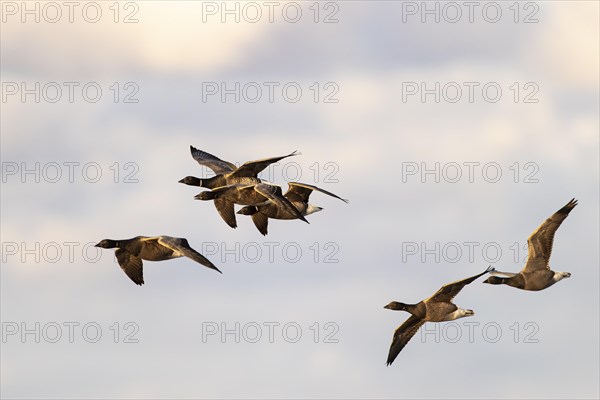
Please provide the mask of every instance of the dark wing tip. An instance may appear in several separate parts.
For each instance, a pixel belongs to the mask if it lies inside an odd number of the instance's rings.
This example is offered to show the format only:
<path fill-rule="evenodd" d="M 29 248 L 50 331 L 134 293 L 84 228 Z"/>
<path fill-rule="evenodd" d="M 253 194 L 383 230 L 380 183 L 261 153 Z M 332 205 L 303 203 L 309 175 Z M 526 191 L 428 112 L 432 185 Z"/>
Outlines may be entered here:
<path fill-rule="evenodd" d="M 486 270 L 485 273 L 488 273 L 496 271 L 496 269 L 490 265 Z"/>
<path fill-rule="evenodd" d="M 255 225 L 257 229 L 263 236 L 267 236 L 268 232 L 268 228 L 267 225 L 264 225 L 255 223 Z"/>
<path fill-rule="evenodd" d="M 577 200 L 574 198 L 572 198 L 564 207 L 559 210 L 559 213 L 563 213 L 568 214 L 574 207 L 578 205 L 578 200 Z"/>
<path fill-rule="evenodd" d="M 225 221 L 227 225 L 234 229 L 236 229 L 238 225 L 237 224 L 237 220 L 233 221 Z"/>
<path fill-rule="evenodd" d="M 577 201 L 574 197 L 570 202 L 573 205 L 570 207 L 574 208 L 578 203 L 578 199 Z"/>

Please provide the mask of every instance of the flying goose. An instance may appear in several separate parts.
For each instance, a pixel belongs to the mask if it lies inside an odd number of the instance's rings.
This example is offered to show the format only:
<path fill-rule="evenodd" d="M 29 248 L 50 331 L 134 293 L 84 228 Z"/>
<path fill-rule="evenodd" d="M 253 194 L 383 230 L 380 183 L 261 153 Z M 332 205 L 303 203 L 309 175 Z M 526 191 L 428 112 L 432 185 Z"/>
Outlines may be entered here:
<path fill-rule="evenodd" d="M 280 206 L 274 202 L 262 204 L 253 206 L 252 205 L 241 208 L 237 213 L 244 215 L 250 215 L 256 227 L 263 235 L 267 235 L 268 231 L 268 218 L 288 220 L 298 218 L 295 213 L 290 213 L 288 209 Z M 284 195 L 295 208 L 304 216 L 317 212 L 324 208 L 308 203 L 310 195 L 313 191 L 318 191 L 348 203 L 348 200 L 342 198 L 332 193 L 318 187 L 298 182 L 290 182 L 288 190 Z"/>
<path fill-rule="evenodd" d="M 180 180 L 179 183 L 212 189 L 219 187 L 235 184 L 252 184 L 261 182 L 257 175 L 271 164 L 288 157 L 301 154 L 295 151 L 287 155 L 283 156 L 252 161 L 248 161 L 238 168 L 232 163 L 222 160 L 211 154 L 190 146 L 191 155 L 200 165 L 208 167 L 215 173 L 214 177 L 203 179 L 192 176 L 188 176 Z M 232 203 L 223 198 L 215 200 L 214 204 L 222 218 L 230 227 L 236 228 L 237 224 L 234 207 Z"/>
<path fill-rule="evenodd" d="M 225 203 L 230 204 L 233 210 L 233 204 L 238 204 L 250 206 L 257 206 L 270 204 L 274 207 L 293 217 L 289 219 L 299 219 L 308 223 L 301 212 L 292 204 L 288 198 L 283 195 L 281 187 L 270 183 L 262 182 L 262 183 L 247 185 L 241 184 L 237 184 L 216 188 L 211 191 L 202 192 L 194 197 L 198 200 L 221 200 Z"/>
<path fill-rule="evenodd" d="M 536 291 L 545 289 L 563 279 L 571 276 L 571 273 L 554 271 L 550 269 L 549 264 L 555 233 L 561 224 L 577 204 L 577 200 L 571 199 L 567 204 L 542 223 L 531 235 L 528 239 L 528 259 L 523 269 L 518 273 L 514 273 L 496 272 L 483 282 L 495 285 L 504 284 L 525 290 Z"/>
<path fill-rule="evenodd" d="M 395 331 L 388 355 L 387 362 L 388 366 L 392 364 L 400 352 L 406 345 L 422 325 L 426 322 L 441 322 L 454 320 L 460 318 L 474 315 L 473 310 L 462 309 L 455 305 L 452 301 L 455 296 L 462 290 L 464 286 L 472 282 L 484 274 L 494 271 L 490 266 L 485 271 L 477 275 L 458 281 L 444 285 L 434 294 L 430 297 L 416 304 L 407 304 L 394 301 L 385 306 L 384 308 L 394 310 L 407 311 L 412 315 Z"/>
<path fill-rule="evenodd" d="M 155 261 L 161 261 L 185 256 L 207 267 L 222 273 L 215 265 L 195 250 L 191 248 L 188 242 L 185 238 L 178 238 L 166 236 L 148 237 L 142 236 L 138 236 L 131 239 L 121 240 L 104 239 L 94 246 L 109 249 L 113 248 L 117 249 L 115 253 L 119 264 L 123 270 L 135 284 L 140 285 L 144 284 L 143 275 L 142 260 Z"/>
<path fill-rule="evenodd" d="M 299 155 L 300 153 L 295 151 L 287 155 L 282 156 L 251 161 L 245 163 L 238 168 L 232 163 L 222 160 L 211 154 L 190 146 L 190 150 L 193 158 L 201 165 L 210 168 L 215 174 L 215 176 L 205 179 L 189 176 L 182 179 L 178 182 L 188 185 L 212 189 L 219 187 L 240 183 L 244 184 L 259 183 L 262 181 L 256 176 L 271 164 L 291 156 Z"/>

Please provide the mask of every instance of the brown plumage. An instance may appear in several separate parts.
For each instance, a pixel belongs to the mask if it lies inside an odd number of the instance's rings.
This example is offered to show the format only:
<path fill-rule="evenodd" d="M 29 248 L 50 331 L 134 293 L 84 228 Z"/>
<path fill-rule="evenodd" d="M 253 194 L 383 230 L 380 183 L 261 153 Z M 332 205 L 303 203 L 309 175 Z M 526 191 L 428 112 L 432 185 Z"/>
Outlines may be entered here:
<path fill-rule="evenodd" d="M 190 146 L 190 151 L 194 159 L 201 165 L 209 168 L 215 173 L 214 177 L 205 179 L 189 176 L 178 181 L 191 186 L 197 186 L 212 189 L 219 187 L 240 183 L 245 184 L 257 183 L 261 182 L 257 175 L 271 164 L 288 157 L 301 154 L 295 151 L 287 155 L 251 161 L 245 163 L 238 168 L 232 163 L 221 159 L 209 153 Z"/>
<path fill-rule="evenodd" d="M 271 204 L 296 218 L 308 223 L 302 214 L 283 194 L 280 186 L 262 182 L 250 185 L 236 184 L 216 188 L 211 191 L 202 192 L 194 197 L 198 200 L 209 200 L 220 201 L 226 204 L 231 205 L 230 209 L 233 209 L 233 204 L 239 204 L 249 206 L 259 206 L 262 204 Z"/>
<path fill-rule="evenodd" d="M 528 259 L 523 269 L 518 273 L 497 272 L 483 282 L 496 285 L 504 284 L 525 290 L 536 291 L 546 289 L 562 279 L 570 277 L 571 273 L 554 271 L 550 269 L 549 262 L 552 250 L 555 233 L 574 207 L 578 204 L 576 199 L 572 200 L 546 220 L 534 231 L 528 239 Z"/>
<path fill-rule="evenodd" d="M 290 212 L 289 207 L 283 207 L 275 202 L 271 201 L 255 206 L 246 206 L 239 210 L 237 214 L 250 215 L 256 227 L 263 235 L 267 235 L 268 231 L 268 218 L 286 220 L 299 218 L 296 212 Z M 298 212 L 303 216 L 309 215 L 322 210 L 322 208 L 308 203 L 310 195 L 313 191 L 317 191 L 338 199 L 348 203 L 348 200 L 342 198 L 330 192 L 312 185 L 296 182 L 289 182 L 287 192 L 283 195 L 285 199 L 289 201 Z"/>
<path fill-rule="evenodd" d="M 188 176 L 180 180 L 179 183 L 212 189 L 225 186 L 237 184 L 242 184 L 247 185 L 260 183 L 261 179 L 257 175 L 271 164 L 288 157 L 301 154 L 295 151 L 287 155 L 251 161 L 245 163 L 238 168 L 232 163 L 221 159 L 209 153 L 190 146 L 190 151 L 193 158 L 201 165 L 210 168 L 216 175 L 207 179 Z M 233 228 L 237 227 L 236 219 L 233 204 L 225 199 L 214 203 L 220 215 L 227 224 Z"/>
<path fill-rule="evenodd" d="M 387 361 L 388 366 L 392 364 L 400 352 L 425 322 L 438 322 L 449 321 L 468 316 L 475 315 L 472 310 L 461 309 L 452 302 L 453 298 L 468 284 L 485 274 L 495 270 L 490 267 L 483 272 L 474 276 L 442 286 L 437 292 L 428 298 L 416 304 L 407 304 L 399 302 L 392 302 L 385 306 L 386 309 L 407 311 L 412 314 L 394 333 L 393 340 L 389 350 Z"/>
<path fill-rule="evenodd" d="M 132 281 L 138 285 L 144 284 L 142 262 L 142 260 L 155 261 L 161 261 L 185 256 L 211 269 L 221 272 L 215 265 L 195 250 L 191 248 L 188 242 L 185 238 L 178 238 L 166 236 L 150 237 L 138 236 L 131 239 L 119 240 L 104 239 L 94 246 L 108 249 L 117 248 L 115 253 L 118 262 L 122 269 Z"/>

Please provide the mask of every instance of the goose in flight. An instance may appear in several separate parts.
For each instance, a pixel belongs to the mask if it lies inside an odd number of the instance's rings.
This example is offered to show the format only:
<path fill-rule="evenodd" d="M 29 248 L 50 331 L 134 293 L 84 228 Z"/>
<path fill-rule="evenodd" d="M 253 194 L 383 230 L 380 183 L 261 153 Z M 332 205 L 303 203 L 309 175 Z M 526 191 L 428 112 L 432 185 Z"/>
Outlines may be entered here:
<path fill-rule="evenodd" d="M 570 277 L 572 273 L 554 271 L 549 268 L 549 261 L 552 250 L 553 242 L 556 231 L 569 214 L 572 209 L 578 204 L 576 199 L 571 199 L 567 204 L 542 223 L 531 235 L 528 239 L 528 259 L 523 269 L 518 273 L 494 272 L 484 283 L 496 285 L 504 284 L 525 290 L 536 291 L 546 289 L 561 280 Z"/>
<path fill-rule="evenodd" d="M 211 154 L 190 146 L 190 150 L 193 158 L 201 165 L 210 168 L 215 174 L 215 176 L 205 179 L 189 176 L 182 179 L 178 182 L 188 185 L 213 189 L 219 187 L 240 183 L 243 184 L 260 183 L 261 181 L 257 175 L 271 164 L 291 156 L 299 155 L 300 153 L 295 151 L 287 155 L 282 156 L 251 161 L 245 163 L 238 168 L 232 163 L 222 160 Z"/>
<path fill-rule="evenodd" d="M 256 227 L 263 235 L 267 235 L 268 231 L 268 218 L 286 220 L 298 218 L 295 213 L 291 213 L 288 208 L 284 208 L 274 202 L 269 202 L 263 204 L 255 205 L 251 205 L 241 208 L 237 213 L 243 215 L 250 215 Z M 348 200 L 342 198 L 332 193 L 318 187 L 298 182 L 290 182 L 288 190 L 283 196 L 298 210 L 301 215 L 305 216 L 322 210 L 324 208 L 308 203 L 310 195 L 313 191 L 317 191 L 338 199 L 348 203 Z"/>
<path fill-rule="evenodd" d="M 260 183 L 261 179 L 257 175 L 271 164 L 288 157 L 301 154 L 296 151 L 284 156 L 270 158 L 253 161 L 248 161 L 238 168 L 232 163 L 222 160 L 211 154 L 190 146 L 191 156 L 201 165 L 210 168 L 215 174 L 215 176 L 205 179 L 198 178 L 193 176 L 188 176 L 180 180 L 179 183 L 212 189 L 234 184 L 253 184 Z M 232 228 L 236 228 L 237 224 L 234 207 L 232 203 L 227 201 L 224 197 L 214 201 L 215 206 L 224 221 Z"/>
<path fill-rule="evenodd" d="M 455 296 L 468 284 L 485 274 L 495 270 L 490 267 L 483 272 L 474 276 L 442 286 L 437 292 L 430 297 L 416 304 L 407 304 L 393 301 L 383 308 L 394 310 L 406 311 L 412 314 L 400 327 L 396 329 L 389 351 L 387 361 L 388 366 L 392 364 L 400 352 L 425 322 L 443 322 L 474 315 L 473 310 L 463 309 L 458 307 L 452 301 Z"/>
<path fill-rule="evenodd" d="M 283 195 L 281 187 L 270 183 L 263 182 L 261 183 L 248 185 L 240 184 L 235 184 L 213 189 L 212 191 L 203 191 L 194 197 L 198 200 L 212 200 L 216 201 L 220 200 L 224 203 L 231 205 L 231 212 L 233 215 L 233 204 L 238 204 L 250 206 L 271 205 L 276 208 L 293 217 L 289 219 L 299 219 L 308 223 L 304 216 L 287 197 Z"/>
<path fill-rule="evenodd" d="M 191 248 L 188 242 L 185 238 L 178 238 L 166 236 L 148 237 L 142 236 L 138 236 L 131 239 L 119 240 L 104 239 L 94 246 L 108 249 L 117 248 L 115 254 L 119 264 L 123 270 L 132 281 L 138 285 L 144 284 L 143 275 L 142 260 L 155 261 L 161 261 L 185 256 L 207 267 L 215 270 L 221 272 L 215 265 L 195 250 Z"/>

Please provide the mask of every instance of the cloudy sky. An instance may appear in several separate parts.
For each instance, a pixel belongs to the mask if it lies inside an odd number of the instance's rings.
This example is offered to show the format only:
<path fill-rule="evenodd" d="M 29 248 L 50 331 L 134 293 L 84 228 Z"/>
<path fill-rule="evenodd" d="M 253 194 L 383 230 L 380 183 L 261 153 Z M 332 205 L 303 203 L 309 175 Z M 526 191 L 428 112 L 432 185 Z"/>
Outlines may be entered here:
<path fill-rule="evenodd" d="M 2 1 L 1 36 L 1 318 L 1 397 L 13 398 L 599 398 L 599 380 L 599 4 L 591 1 L 483 2 L 472 3 L 367 1 L 227 2 L 162 1 L 47 3 Z M 349 205 L 317 192 L 310 200 L 325 210 L 300 221 L 270 221 L 269 236 L 261 236 L 247 216 L 238 216 L 238 229 L 228 228 L 210 204 L 192 199 L 199 190 L 176 183 L 185 175 L 208 176 L 189 155 L 190 144 L 234 163 L 301 151 L 261 174 L 284 188 L 289 180 L 314 184 L 350 200 Z M 527 237 L 539 224 L 575 196 L 580 202 L 556 234 L 551 266 L 573 276 L 540 293 L 474 282 L 454 299 L 459 306 L 474 310 L 476 316 L 442 324 L 425 324 L 390 367 L 384 366 L 393 332 L 409 314 L 382 309 L 391 300 L 416 303 L 434 293 L 443 284 L 477 274 L 491 264 L 501 271 L 516 271 L 523 267 Z M 120 269 L 111 251 L 89 247 L 101 239 L 161 235 L 184 237 L 223 271 L 221 276 L 186 259 L 144 263 L 145 286 L 135 286 Z"/>

